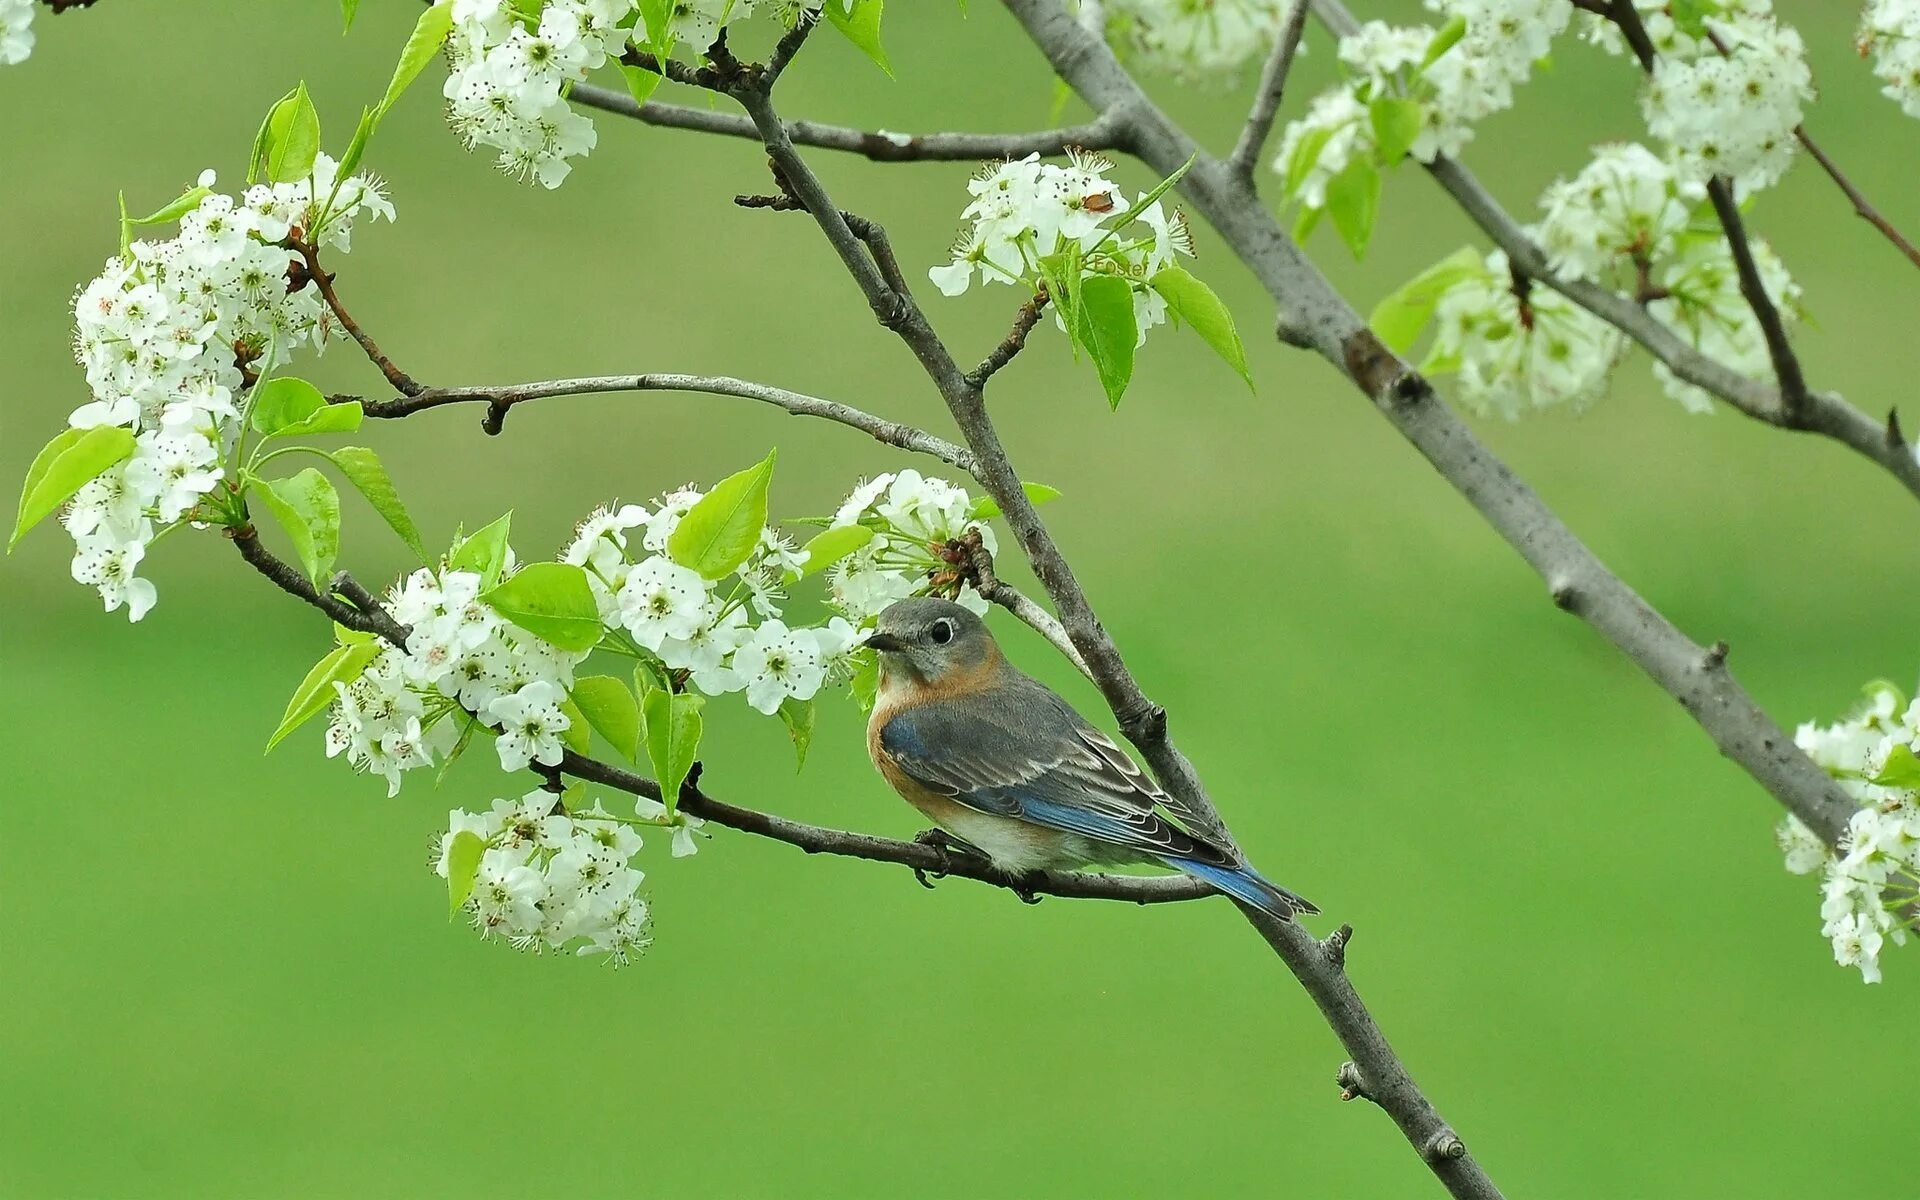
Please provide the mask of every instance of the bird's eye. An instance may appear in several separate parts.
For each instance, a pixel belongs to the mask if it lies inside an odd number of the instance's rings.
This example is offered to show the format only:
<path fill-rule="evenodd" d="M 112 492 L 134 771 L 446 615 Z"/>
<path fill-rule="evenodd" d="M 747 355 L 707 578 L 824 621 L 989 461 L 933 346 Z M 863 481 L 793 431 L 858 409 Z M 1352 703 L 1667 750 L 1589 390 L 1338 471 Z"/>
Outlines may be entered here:
<path fill-rule="evenodd" d="M 944 645 L 950 643 L 955 633 L 955 627 L 952 621 L 942 617 L 931 626 L 930 637 L 935 644 Z"/>

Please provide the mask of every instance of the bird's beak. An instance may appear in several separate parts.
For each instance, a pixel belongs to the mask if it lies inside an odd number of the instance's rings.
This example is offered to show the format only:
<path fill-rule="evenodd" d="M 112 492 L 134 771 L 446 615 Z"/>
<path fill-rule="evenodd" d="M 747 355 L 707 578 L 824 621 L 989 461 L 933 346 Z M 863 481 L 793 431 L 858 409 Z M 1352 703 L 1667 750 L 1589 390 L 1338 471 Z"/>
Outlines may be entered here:
<path fill-rule="evenodd" d="M 905 649 L 904 644 L 892 635 L 884 632 L 876 632 L 870 636 L 862 643 L 863 647 L 883 652 L 895 652 Z"/>

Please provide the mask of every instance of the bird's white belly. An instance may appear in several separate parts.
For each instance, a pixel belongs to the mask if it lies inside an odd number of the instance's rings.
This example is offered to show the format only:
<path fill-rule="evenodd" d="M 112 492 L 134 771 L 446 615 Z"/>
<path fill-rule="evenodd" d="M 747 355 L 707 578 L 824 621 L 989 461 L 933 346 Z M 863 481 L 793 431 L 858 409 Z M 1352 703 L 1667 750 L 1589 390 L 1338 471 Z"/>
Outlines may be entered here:
<path fill-rule="evenodd" d="M 1040 870 L 1074 869 L 1085 865 L 1096 857 L 1093 846 L 1083 837 L 1049 829 L 1026 822 L 977 811 L 958 804 L 950 804 L 937 813 L 928 813 L 948 832 L 983 852 L 1001 869 L 1017 874 Z"/>

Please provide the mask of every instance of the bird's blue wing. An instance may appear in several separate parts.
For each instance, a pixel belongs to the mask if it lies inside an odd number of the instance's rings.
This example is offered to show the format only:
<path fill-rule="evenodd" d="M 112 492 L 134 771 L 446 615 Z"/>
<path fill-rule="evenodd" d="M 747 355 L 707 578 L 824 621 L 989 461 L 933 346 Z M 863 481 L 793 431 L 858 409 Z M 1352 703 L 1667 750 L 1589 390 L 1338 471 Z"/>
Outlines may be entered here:
<path fill-rule="evenodd" d="M 1168 797 L 1112 741 L 1081 719 L 1064 701 L 1033 681 L 1019 677 L 1012 683 L 983 692 L 904 709 L 880 731 L 880 744 L 897 767 L 928 789 L 982 812 L 1024 820 L 1147 855 L 1231 867 L 1238 865 L 1234 853 L 1172 820 L 1163 809 Z"/>

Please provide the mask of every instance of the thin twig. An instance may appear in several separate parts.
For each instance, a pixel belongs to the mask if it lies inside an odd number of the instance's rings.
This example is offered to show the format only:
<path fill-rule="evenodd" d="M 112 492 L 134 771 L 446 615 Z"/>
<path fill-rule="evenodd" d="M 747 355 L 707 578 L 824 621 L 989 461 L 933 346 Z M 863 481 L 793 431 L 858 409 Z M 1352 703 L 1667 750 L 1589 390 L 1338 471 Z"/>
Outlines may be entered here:
<path fill-rule="evenodd" d="M 678 391 L 729 396 L 767 404 L 794 415 L 824 419 L 865 433 L 884 444 L 935 458 L 972 475 L 976 467 L 972 452 L 913 426 L 890 420 L 837 402 L 732 377 L 666 373 L 639 374 L 558 379 L 507 385 L 427 388 L 407 397 L 360 401 L 367 416 L 386 419 L 402 418 L 423 410 L 462 403 L 483 403 L 489 407 L 489 432 L 498 433 L 501 425 L 494 417 L 522 403 L 545 398 L 631 391 Z"/>
<path fill-rule="evenodd" d="M 1899 231 L 1865 196 L 1842 171 L 1837 164 L 1808 134 L 1803 125 L 1795 128 L 1796 136 L 1803 146 L 1841 190 L 1851 203 L 1856 214 L 1874 226 L 1911 262 L 1920 267 L 1920 250 Z"/>
<path fill-rule="evenodd" d="M 862 155 L 875 162 L 979 161 L 1039 154 L 1045 157 L 1061 155 L 1069 146 L 1091 150 L 1123 148 L 1124 122 L 1110 115 L 1084 124 L 1026 132 L 984 133 L 946 132 L 915 134 L 875 131 L 802 120 L 786 122 L 789 137 L 796 144 Z M 626 92 L 582 83 L 569 90 L 568 100 L 652 125 L 757 141 L 760 135 L 750 120 L 736 114 L 654 101 L 638 104 Z"/>
<path fill-rule="evenodd" d="M 352 629 L 391 638 L 390 625 L 320 590 L 294 567 L 273 555 L 261 544 L 253 526 L 246 525 L 226 531 L 228 536 L 244 560 L 281 589 L 315 607 L 343 626 Z M 397 641 L 404 644 L 405 636 L 403 631 Z"/>
<path fill-rule="evenodd" d="M 306 272 L 320 292 L 323 299 L 338 321 L 395 389 L 406 395 L 412 395 L 422 391 L 422 386 L 394 364 L 380 349 L 373 339 L 362 330 L 345 309 L 332 285 L 333 277 L 320 266 L 316 246 L 302 238 L 290 236 L 289 244 L 302 258 Z"/>
<path fill-rule="evenodd" d="M 1094 681 L 1092 671 L 1060 622 L 1036 602 L 998 578 L 991 552 L 987 550 L 978 529 L 969 529 L 957 543 L 950 543 L 960 573 L 984 599 L 1004 608 L 1019 620 L 1040 634 L 1083 675 Z"/>
<path fill-rule="evenodd" d="M 761 86 L 771 89 L 807 39 L 815 24 L 822 18 L 819 11 L 803 8 L 796 11 L 794 24 L 778 41 L 761 72 Z"/>
<path fill-rule="evenodd" d="M 1796 422 L 1802 418 L 1807 402 L 1807 388 L 1803 372 L 1792 346 L 1777 307 L 1767 292 L 1752 251 L 1730 181 L 1725 176 L 1716 176 L 1708 183 L 1708 193 L 1734 259 L 1741 292 L 1761 329 L 1778 382 L 1783 409 Z"/>
<path fill-rule="evenodd" d="M 967 382 L 976 389 L 982 388 L 991 377 L 1010 362 L 1025 346 L 1028 336 L 1038 323 L 1050 299 L 1044 287 L 1019 308 L 1009 333 L 966 377 Z"/>
<path fill-rule="evenodd" d="M 1229 165 L 1244 177 L 1251 178 L 1257 161 L 1271 132 L 1303 33 L 1311 0 L 1294 0 L 1270 55 L 1265 64 L 1252 108 L 1228 160 Z"/>

